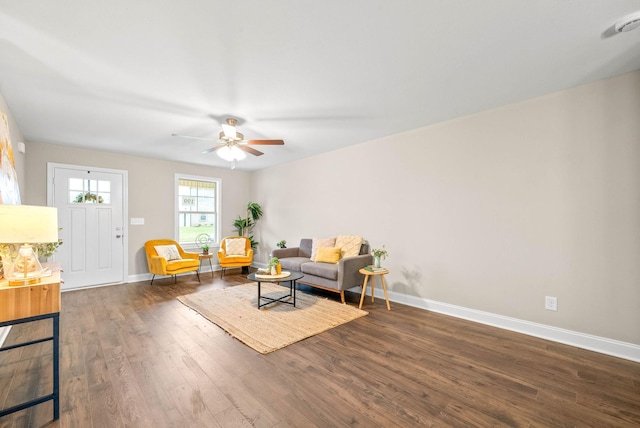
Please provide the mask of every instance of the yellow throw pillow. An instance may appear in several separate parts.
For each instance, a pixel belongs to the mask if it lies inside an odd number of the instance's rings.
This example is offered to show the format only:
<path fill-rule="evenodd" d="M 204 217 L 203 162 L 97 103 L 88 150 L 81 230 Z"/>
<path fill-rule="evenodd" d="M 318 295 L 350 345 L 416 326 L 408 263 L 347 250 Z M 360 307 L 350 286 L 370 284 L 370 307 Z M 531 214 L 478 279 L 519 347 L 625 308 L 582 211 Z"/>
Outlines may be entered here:
<path fill-rule="evenodd" d="M 322 247 L 335 247 L 336 237 L 330 238 L 312 238 L 312 252 L 310 257 L 311 261 L 316 261 L 317 253 L 318 249 Z"/>
<path fill-rule="evenodd" d="M 317 262 L 337 264 L 341 257 L 341 249 L 336 247 L 319 247 L 318 250 L 315 261 Z"/>

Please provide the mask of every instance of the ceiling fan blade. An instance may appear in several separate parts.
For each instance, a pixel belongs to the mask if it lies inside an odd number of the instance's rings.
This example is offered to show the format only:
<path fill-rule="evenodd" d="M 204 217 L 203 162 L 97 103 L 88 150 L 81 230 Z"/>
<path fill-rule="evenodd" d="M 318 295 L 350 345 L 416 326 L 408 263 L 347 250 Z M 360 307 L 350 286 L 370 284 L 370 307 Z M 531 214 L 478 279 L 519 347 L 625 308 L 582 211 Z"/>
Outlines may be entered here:
<path fill-rule="evenodd" d="M 218 141 L 218 138 L 206 138 L 190 136 L 178 134 L 171 134 L 172 136 L 177 137 L 187 138 L 194 139 L 210 141 Z"/>
<path fill-rule="evenodd" d="M 251 145 L 284 145 L 284 141 L 282 140 L 246 140 L 246 144 Z"/>
<path fill-rule="evenodd" d="M 225 146 L 226 145 L 218 145 L 202 151 L 203 154 L 206 154 L 214 152 Z"/>
<path fill-rule="evenodd" d="M 237 145 L 240 149 L 246 152 L 256 156 L 260 156 L 264 154 L 264 153 L 252 148 L 245 145 Z"/>

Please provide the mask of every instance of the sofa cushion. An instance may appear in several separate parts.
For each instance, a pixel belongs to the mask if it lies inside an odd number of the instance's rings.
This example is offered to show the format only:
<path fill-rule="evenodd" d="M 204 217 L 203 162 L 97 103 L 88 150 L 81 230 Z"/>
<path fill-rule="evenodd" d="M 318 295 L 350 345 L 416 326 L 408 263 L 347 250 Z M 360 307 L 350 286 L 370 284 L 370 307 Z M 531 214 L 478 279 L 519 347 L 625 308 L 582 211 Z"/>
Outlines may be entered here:
<path fill-rule="evenodd" d="M 279 259 L 283 270 L 294 271 L 301 271 L 302 264 L 311 262 L 308 257 L 287 257 Z"/>
<path fill-rule="evenodd" d="M 311 257 L 312 245 L 312 239 L 308 238 L 302 238 L 300 242 L 298 257 L 305 257 L 309 258 Z"/>
<path fill-rule="evenodd" d="M 302 263 L 301 268 L 303 273 L 320 277 L 335 281 L 337 280 L 338 276 L 338 264 L 321 263 L 313 262 L 309 262 L 307 263 Z"/>
<path fill-rule="evenodd" d="M 360 254 L 360 250 L 363 240 L 362 236 L 352 235 L 338 235 L 336 239 L 335 247 L 341 248 L 341 258 L 358 256 Z"/>
<path fill-rule="evenodd" d="M 332 264 L 338 263 L 341 257 L 341 249 L 337 247 L 319 247 L 316 258 L 316 262 L 325 263 L 334 263 Z"/>
<path fill-rule="evenodd" d="M 323 247 L 335 247 L 336 237 L 330 238 L 313 238 L 312 242 L 312 246 L 311 261 L 315 261 L 317 254 L 318 248 Z"/>

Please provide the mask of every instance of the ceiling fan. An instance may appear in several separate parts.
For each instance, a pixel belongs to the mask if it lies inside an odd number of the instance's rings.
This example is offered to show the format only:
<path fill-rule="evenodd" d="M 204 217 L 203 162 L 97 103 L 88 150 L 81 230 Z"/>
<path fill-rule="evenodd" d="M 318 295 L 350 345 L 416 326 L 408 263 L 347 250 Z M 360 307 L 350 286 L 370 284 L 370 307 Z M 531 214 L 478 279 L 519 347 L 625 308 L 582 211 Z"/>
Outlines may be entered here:
<path fill-rule="evenodd" d="M 177 134 L 172 134 L 172 136 L 212 141 L 218 141 L 219 144 L 203 151 L 202 153 L 209 153 L 216 152 L 222 158 L 229 161 L 243 160 L 246 156 L 245 152 L 257 156 L 264 155 L 261 151 L 255 149 L 250 145 L 284 145 L 284 140 L 245 140 L 244 135 L 236 130 L 237 119 L 231 118 L 227 118 L 226 123 L 221 125 L 223 129 L 219 134 L 219 139 L 197 137 Z"/>

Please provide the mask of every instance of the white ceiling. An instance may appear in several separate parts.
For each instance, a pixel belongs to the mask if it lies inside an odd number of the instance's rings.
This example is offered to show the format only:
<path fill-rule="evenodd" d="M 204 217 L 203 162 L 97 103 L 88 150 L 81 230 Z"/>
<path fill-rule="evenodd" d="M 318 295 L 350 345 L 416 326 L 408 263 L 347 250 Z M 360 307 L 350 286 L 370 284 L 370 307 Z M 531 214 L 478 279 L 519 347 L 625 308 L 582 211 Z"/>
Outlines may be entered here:
<path fill-rule="evenodd" d="M 640 9 L 639 0 L 369 0 L 365 1 L 263 0 L 224 1 L 218 0 L 57 0 L 0 0 L 0 89 L 26 140 L 92 148 L 215 166 L 230 166 L 214 154 L 200 154 L 216 143 L 172 137 L 172 133 L 216 138 L 224 117 L 238 117 L 240 130 L 248 138 L 285 139 L 285 146 L 262 146 L 265 155 L 240 161 L 238 169 L 255 170 L 523 100 L 630 71 L 640 69 L 640 29 L 618 34 L 611 30 L 616 21 Z"/>

